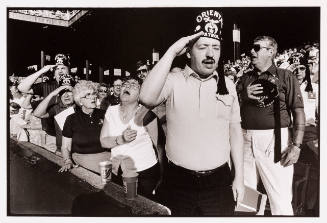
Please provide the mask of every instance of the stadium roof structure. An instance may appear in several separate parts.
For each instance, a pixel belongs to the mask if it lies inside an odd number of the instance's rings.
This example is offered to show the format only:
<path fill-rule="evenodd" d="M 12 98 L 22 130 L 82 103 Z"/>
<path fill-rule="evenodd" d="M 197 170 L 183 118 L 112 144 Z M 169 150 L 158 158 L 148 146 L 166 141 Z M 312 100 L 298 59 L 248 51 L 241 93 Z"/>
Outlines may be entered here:
<path fill-rule="evenodd" d="M 88 10 L 77 10 L 57 9 L 55 10 L 9 10 L 9 18 L 19 20 L 31 22 L 44 24 L 65 27 L 69 27 L 75 22 L 78 20 L 88 12 Z"/>

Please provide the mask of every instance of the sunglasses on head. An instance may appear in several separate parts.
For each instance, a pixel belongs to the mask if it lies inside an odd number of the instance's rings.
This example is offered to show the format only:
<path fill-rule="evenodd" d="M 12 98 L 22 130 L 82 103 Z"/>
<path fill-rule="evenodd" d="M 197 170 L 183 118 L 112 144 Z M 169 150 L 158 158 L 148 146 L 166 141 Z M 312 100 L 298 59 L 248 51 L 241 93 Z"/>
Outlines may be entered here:
<path fill-rule="evenodd" d="M 253 44 L 251 49 L 252 49 L 256 52 L 260 51 L 262 48 L 268 49 L 272 49 L 268 47 L 264 47 L 259 44 Z"/>

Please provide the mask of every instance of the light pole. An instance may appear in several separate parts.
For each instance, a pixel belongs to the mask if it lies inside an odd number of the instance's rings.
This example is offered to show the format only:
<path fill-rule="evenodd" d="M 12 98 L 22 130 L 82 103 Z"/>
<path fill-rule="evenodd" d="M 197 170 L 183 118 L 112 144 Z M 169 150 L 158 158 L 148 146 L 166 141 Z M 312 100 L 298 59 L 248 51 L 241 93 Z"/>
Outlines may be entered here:
<path fill-rule="evenodd" d="M 238 59 L 240 58 L 240 28 L 236 25 L 238 24 L 234 24 L 233 27 L 233 40 L 234 52 L 233 56 L 234 62 Z"/>

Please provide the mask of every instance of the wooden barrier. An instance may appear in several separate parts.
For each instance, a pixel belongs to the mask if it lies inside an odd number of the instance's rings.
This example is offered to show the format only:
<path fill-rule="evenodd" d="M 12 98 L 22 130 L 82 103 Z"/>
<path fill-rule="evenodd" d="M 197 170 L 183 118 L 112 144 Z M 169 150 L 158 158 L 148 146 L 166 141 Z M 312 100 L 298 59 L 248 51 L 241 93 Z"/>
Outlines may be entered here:
<path fill-rule="evenodd" d="M 70 170 L 71 174 L 76 176 L 85 181 L 94 187 L 105 192 L 109 196 L 121 203 L 131 208 L 133 215 L 138 215 L 142 216 L 149 215 L 153 216 L 164 215 L 170 215 L 171 213 L 169 209 L 165 206 L 139 195 L 133 200 L 129 200 L 125 199 L 124 192 L 123 188 L 116 184 L 110 182 L 105 185 L 101 184 L 101 179 L 99 175 L 92 172 L 82 167 L 77 167 Z M 15 143 L 21 148 L 25 150 L 32 151 L 42 156 L 48 160 L 60 166 L 63 164 L 62 158 L 59 154 L 53 153 L 37 145 L 35 145 L 29 142 L 18 142 L 13 136 L 10 140 L 10 143 Z"/>

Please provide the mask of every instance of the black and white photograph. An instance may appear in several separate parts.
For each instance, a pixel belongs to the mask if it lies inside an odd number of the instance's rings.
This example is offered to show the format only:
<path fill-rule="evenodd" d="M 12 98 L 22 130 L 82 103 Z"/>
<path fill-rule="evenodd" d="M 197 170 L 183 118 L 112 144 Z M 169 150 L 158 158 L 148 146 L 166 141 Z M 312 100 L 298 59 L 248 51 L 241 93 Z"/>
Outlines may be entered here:
<path fill-rule="evenodd" d="M 274 220 L 286 222 L 301 221 L 322 222 L 325 215 L 325 200 L 323 168 L 327 160 L 319 148 L 326 145 L 325 95 L 326 78 L 321 72 L 326 72 L 326 5 L 321 1 L 281 1 L 276 4 L 271 1 L 242 3 L 238 1 L 224 2 L 155 2 L 110 1 L 50 3 L 33 1 L 30 5 L 22 1 L 1 3 L 1 103 L 5 105 L 1 111 L 2 128 L 1 133 L 2 156 L 1 163 L 1 222 L 49 222 L 166 221 L 189 221 L 262 222 Z"/>

